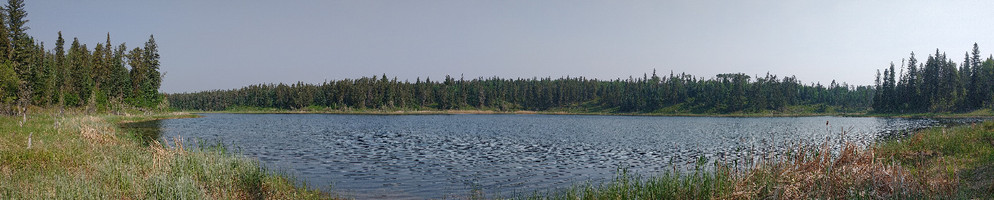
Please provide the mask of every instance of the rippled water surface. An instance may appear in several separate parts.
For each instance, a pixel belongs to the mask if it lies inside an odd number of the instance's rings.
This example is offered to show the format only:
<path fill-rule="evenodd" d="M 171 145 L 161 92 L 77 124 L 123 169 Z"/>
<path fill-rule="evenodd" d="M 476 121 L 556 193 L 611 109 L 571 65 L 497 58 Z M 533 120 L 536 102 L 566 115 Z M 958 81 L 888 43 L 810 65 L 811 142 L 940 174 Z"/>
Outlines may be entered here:
<path fill-rule="evenodd" d="M 466 196 L 473 189 L 482 189 L 488 196 L 505 195 L 558 188 L 585 181 L 599 181 L 611 178 L 620 166 L 637 173 L 651 175 L 666 169 L 688 169 L 699 155 L 714 159 L 747 161 L 765 154 L 779 152 L 800 142 L 811 144 L 838 144 L 840 138 L 862 144 L 905 130 L 938 125 L 939 121 L 928 119 L 850 118 L 842 117 L 789 117 L 755 118 L 607 116 L 539 115 L 341 115 L 319 114 L 204 114 L 204 118 L 163 120 L 155 123 L 162 128 L 161 138 L 181 137 L 189 143 L 195 140 L 220 141 L 247 156 L 257 158 L 271 168 L 282 169 L 314 186 L 338 192 L 346 192 L 359 198 L 416 199 Z"/>

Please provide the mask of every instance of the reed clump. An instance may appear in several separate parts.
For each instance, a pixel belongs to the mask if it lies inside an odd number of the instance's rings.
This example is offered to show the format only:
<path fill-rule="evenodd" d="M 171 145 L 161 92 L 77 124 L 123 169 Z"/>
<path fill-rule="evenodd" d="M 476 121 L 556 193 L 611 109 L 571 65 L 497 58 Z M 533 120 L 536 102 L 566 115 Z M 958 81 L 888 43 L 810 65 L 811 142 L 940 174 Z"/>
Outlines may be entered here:
<path fill-rule="evenodd" d="M 847 142 L 837 154 L 832 153 L 826 144 L 819 149 L 800 148 L 794 153 L 783 158 L 762 163 L 753 168 L 734 172 L 731 180 L 735 185 L 729 194 L 718 194 L 711 197 L 722 199 L 765 199 L 769 198 L 784 199 L 850 199 L 854 198 L 865 199 L 899 199 L 950 195 L 955 184 L 955 177 L 934 176 L 930 174 L 920 174 L 916 176 L 897 163 L 876 156 L 874 148 L 861 148 Z"/>

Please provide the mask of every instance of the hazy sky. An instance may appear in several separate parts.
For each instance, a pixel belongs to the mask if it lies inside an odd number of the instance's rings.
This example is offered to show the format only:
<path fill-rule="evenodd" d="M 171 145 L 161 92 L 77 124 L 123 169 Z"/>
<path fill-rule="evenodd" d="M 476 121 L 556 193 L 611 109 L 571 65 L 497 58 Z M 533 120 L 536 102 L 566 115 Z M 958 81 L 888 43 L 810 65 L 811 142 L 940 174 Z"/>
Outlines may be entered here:
<path fill-rule="evenodd" d="M 580 76 L 603 79 L 637 76 L 657 70 L 663 75 L 673 71 L 708 77 L 719 73 L 740 72 L 752 75 L 795 75 L 805 83 L 836 80 L 861 85 L 872 84 L 875 72 L 893 62 L 898 64 L 914 50 L 921 61 L 938 47 L 957 63 L 976 41 L 985 56 L 994 51 L 994 1 L 600 1 L 570 0 L 474 1 L 470 0 L 424 1 L 391 0 L 387 1 L 216 1 L 192 0 L 144 1 L 26 1 L 31 35 L 53 48 L 57 30 L 68 38 L 77 37 L 90 46 L 103 41 L 108 31 L 114 44 L 125 42 L 132 48 L 141 45 L 153 33 L 160 48 L 162 71 L 167 72 L 161 90 L 168 93 L 235 88 L 257 83 L 298 82 L 318 83 L 328 80 L 385 74 L 402 80 L 429 77 L 439 80 L 447 74 L 469 78 L 497 76 L 514 78 Z"/>

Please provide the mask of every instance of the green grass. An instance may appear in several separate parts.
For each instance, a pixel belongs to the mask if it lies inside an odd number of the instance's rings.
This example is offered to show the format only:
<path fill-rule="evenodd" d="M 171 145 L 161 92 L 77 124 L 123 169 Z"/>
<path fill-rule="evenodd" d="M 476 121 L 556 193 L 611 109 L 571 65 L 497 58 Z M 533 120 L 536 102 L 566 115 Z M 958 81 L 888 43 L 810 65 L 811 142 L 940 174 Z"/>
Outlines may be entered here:
<path fill-rule="evenodd" d="M 538 192 L 518 198 L 525 199 L 707 199 L 727 197 L 734 191 L 735 183 L 732 169 L 715 164 L 713 170 L 696 169 L 693 173 L 685 174 L 673 171 L 669 171 L 657 176 L 644 176 L 629 173 L 627 169 L 619 169 L 615 178 L 599 184 L 589 183 L 578 184 L 565 189 L 542 192 Z M 698 166 L 706 165 L 699 161 Z"/>
<path fill-rule="evenodd" d="M 0 146 L 0 198 L 5 199 L 261 199 L 330 199 L 330 195 L 294 185 L 295 180 L 279 173 L 275 173 L 264 168 L 257 161 L 229 153 L 219 146 L 197 149 L 182 148 L 182 143 L 165 145 L 154 142 L 149 145 L 142 144 L 142 139 L 118 127 L 118 123 L 168 118 L 187 117 L 192 115 L 171 113 L 132 116 L 68 114 L 60 117 L 50 110 L 44 110 L 28 116 L 25 125 L 20 125 L 21 117 L 3 116 L 0 120 Z M 29 135 L 32 144 L 28 149 Z"/>
<path fill-rule="evenodd" d="M 994 184 L 992 184 L 994 173 L 994 122 L 989 121 L 983 123 L 947 128 L 937 128 L 929 129 L 910 137 L 897 141 L 886 142 L 878 146 L 880 158 L 895 160 L 915 174 L 930 175 L 943 178 L 929 181 L 952 181 L 958 194 L 962 197 L 991 197 L 994 193 Z"/>

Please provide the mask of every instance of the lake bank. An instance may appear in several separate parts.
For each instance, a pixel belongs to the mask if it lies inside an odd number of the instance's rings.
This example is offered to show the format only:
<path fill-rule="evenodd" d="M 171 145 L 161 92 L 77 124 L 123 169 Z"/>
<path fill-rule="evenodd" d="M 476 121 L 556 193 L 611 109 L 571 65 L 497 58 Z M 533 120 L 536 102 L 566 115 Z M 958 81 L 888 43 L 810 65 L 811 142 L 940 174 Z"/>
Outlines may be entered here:
<path fill-rule="evenodd" d="M 158 113 L 150 115 L 95 115 L 73 114 L 58 115 L 54 110 L 41 110 L 26 116 L 0 116 L 0 132 L 8 134 L 0 138 L 0 181 L 0 197 L 17 199 L 51 199 L 55 198 L 82 199 L 247 199 L 255 198 L 298 199 L 327 199 L 329 195 L 294 185 L 295 180 L 265 169 L 256 161 L 229 152 L 223 148 L 184 149 L 182 141 L 164 145 L 156 142 L 147 145 L 138 137 L 118 127 L 122 123 L 164 119 L 185 118 L 198 116 L 182 113 Z"/>

